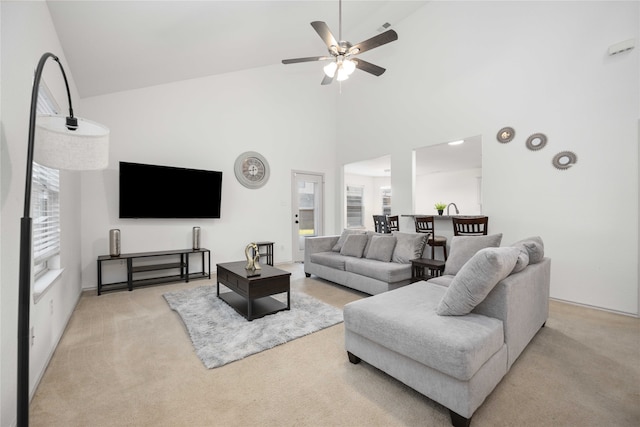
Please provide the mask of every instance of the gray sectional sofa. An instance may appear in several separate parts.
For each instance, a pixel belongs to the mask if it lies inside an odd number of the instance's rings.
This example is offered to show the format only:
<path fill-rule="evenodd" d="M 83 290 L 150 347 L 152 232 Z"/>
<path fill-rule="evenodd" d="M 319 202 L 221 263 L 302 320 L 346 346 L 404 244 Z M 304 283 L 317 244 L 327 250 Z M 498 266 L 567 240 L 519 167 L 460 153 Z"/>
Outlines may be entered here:
<path fill-rule="evenodd" d="M 381 234 L 356 230 L 346 230 L 339 236 L 310 237 L 306 239 L 304 268 L 307 277 L 313 274 L 321 278 L 373 295 L 395 289 L 409 284 L 411 277 L 411 266 L 410 259 L 421 258 L 426 242 L 427 234 L 405 233 Z"/>
<path fill-rule="evenodd" d="M 345 344 L 349 359 L 353 364 L 363 360 L 399 380 L 449 409 L 453 426 L 468 426 L 474 413 L 505 375 L 521 353 L 548 318 L 550 274 L 550 260 L 544 257 L 544 249 L 540 238 L 526 239 L 509 247 L 496 248 L 496 236 L 469 237 L 454 237 L 451 241 L 451 250 L 443 276 L 410 285 L 348 304 L 344 308 Z"/>

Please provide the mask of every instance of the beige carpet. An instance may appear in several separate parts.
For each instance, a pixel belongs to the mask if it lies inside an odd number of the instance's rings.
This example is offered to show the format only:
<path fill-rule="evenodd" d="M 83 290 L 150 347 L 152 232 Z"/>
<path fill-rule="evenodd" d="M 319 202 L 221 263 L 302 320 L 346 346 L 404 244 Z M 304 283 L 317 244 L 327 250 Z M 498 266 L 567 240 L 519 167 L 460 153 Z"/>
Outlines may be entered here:
<path fill-rule="evenodd" d="M 105 294 L 99 297 L 92 293 L 84 294 L 31 404 L 31 426 L 450 426 L 449 413 L 442 407 L 365 363 L 353 365 L 348 362 L 343 346 L 344 326 L 340 324 L 217 369 L 207 370 L 196 355 L 179 316 L 168 307 L 162 296 L 165 292 L 207 284 L 201 280 L 188 284 L 174 284 Z M 506 376 L 473 417 L 472 426 L 640 426 L 640 320 L 552 301 L 550 319 Z M 279 266 L 292 272 L 292 287 L 338 307 L 363 295 L 315 278 L 306 279 L 300 264 Z"/>

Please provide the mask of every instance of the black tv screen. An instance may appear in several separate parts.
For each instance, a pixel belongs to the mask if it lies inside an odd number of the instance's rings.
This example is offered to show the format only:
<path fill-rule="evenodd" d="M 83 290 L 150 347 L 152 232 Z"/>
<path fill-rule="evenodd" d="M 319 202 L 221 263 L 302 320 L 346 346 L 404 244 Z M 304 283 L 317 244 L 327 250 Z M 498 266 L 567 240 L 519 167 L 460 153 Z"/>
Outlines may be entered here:
<path fill-rule="evenodd" d="M 222 172 L 124 162 L 120 162 L 119 177 L 119 218 L 220 218 Z"/>

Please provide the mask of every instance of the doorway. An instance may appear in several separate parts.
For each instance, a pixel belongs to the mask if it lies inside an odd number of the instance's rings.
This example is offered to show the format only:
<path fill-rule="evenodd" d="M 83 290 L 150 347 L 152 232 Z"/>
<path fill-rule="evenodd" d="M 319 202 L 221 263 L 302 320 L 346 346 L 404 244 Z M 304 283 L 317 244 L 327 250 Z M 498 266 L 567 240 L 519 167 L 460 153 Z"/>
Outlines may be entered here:
<path fill-rule="evenodd" d="M 324 174 L 309 172 L 292 171 L 292 256 L 294 262 L 300 262 L 304 261 L 305 238 L 309 237 L 323 235 L 323 218 L 324 214 L 323 210 L 324 200 Z"/>
<path fill-rule="evenodd" d="M 393 212 L 391 185 L 391 155 L 387 155 L 377 158 L 350 163 L 344 165 L 344 187 L 346 208 L 343 214 L 344 216 L 343 223 L 346 228 L 356 228 L 374 230 L 373 215 L 389 215 Z"/>

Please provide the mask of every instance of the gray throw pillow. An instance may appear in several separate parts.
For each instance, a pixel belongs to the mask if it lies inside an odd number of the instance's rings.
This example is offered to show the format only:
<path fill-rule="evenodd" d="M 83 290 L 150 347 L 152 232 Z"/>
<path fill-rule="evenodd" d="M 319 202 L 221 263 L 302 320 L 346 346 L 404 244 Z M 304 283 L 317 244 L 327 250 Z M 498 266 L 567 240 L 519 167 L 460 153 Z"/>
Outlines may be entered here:
<path fill-rule="evenodd" d="M 405 264 L 410 262 L 412 259 L 421 258 L 426 242 L 428 236 L 426 234 L 394 232 L 393 235 L 397 240 L 397 242 L 392 255 L 392 262 L 401 263 Z"/>
<path fill-rule="evenodd" d="M 515 244 L 511 246 L 519 249 L 519 255 L 515 266 L 511 274 L 517 273 L 525 269 L 529 263 L 529 254 L 525 246 L 521 244 Z"/>
<path fill-rule="evenodd" d="M 341 251 L 342 247 L 344 244 L 347 237 L 348 236 L 352 234 L 363 234 L 366 232 L 362 230 L 360 230 L 344 229 L 340 237 L 337 242 L 332 249 L 332 251 L 339 252 Z"/>
<path fill-rule="evenodd" d="M 392 258 L 393 252 L 397 241 L 395 236 L 386 236 L 374 235 L 369 238 L 368 248 L 365 252 L 367 259 L 380 260 L 378 261 L 390 262 Z"/>
<path fill-rule="evenodd" d="M 449 255 L 445 263 L 444 275 L 456 275 L 467 261 L 471 259 L 479 250 L 490 247 L 499 247 L 502 239 L 502 233 L 498 234 L 485 236 L 454 236 L 451 240 Z"/>
<path fill-rule="evenodd" d="M 389 234 L 387 233 L 378 233 L 371 231 L 367 231 L 366 234 L 369 238 L 366 246 L 364 251 L 365 257 L 368 252 L 370 245 L 372 241 L 372 237 L 375 236 L 385 236 L 389 237 Z"/>
<path fill-rule="evenodd" d="M 369 251 L 369 247 L 371 244 L 371 238 L 374 236 L 384 236 L 389 237 L 389 233 L 377 233 L 374 231 L 367 231 L 367 236 L 369 236 L 369 240 L 367 242 L 367 246 L 364 247 L 364 254 L 366 255 Z"/>
<path fill-rule="evenodd" d="M 465 264 L 451 282 L 436 309 L 436 313 L 441 316 L 448 315 L 457 316 L 469 314 L 479 303 L 483 301 L 496 284 L 509 275 L 515 266 L 520 250 L 514 247 L 506 247 L 502 248 L 486 248 L 479 251 Z"/>
<path fill-rule="evenodd" d="M 365 234 L 351 234 L 347 236 L 343 246 L 339 253 L 342 255 L 356 257 L 361 258 L 363 254 L 364 249 L 368 239 L 368 236 Z"/>
<path fill-rule="evenodd" d="M 531 237 L 518 241 L 511 245 L 515 247 L 524 247 L 528 253 L 529 259 L 529 264 L 535 264 L 540 262 L 544 257 L 544 245 L 542 239 L 538 236 Z"/>

